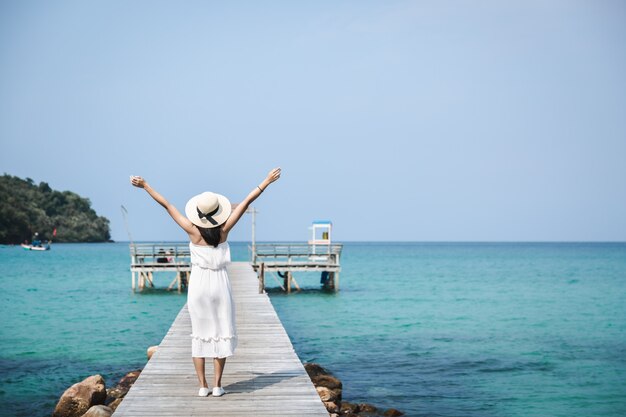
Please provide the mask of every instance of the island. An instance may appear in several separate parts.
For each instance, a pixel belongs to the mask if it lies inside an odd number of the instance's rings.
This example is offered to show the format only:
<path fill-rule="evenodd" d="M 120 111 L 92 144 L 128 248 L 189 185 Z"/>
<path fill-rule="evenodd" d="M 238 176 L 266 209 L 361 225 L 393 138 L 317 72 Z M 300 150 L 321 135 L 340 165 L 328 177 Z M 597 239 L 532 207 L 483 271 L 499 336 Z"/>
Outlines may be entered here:
<path fill-rule="evenodd" d="M 41 239 L 59 242 L 105 242 L 110 241 L 109 219 L 99 215 L 92 209 L 90 200 L 70 191 L 55 191 L 45 182 L 40 182 L 37 186 L 31 178 L 22 179 L 5 173 L 0 179 L 0 244 L 20 244 L 31 240 L 36 232 Z"/>

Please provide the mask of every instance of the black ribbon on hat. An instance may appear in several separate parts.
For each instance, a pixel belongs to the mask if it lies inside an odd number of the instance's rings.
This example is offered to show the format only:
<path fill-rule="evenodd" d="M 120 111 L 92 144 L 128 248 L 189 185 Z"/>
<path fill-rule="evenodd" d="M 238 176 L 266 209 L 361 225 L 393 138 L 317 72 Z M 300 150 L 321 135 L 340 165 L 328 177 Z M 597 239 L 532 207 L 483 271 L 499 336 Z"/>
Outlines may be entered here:
<path fill-rule="evenodd" d="M 206 214 L 201 212 L 198 207 L 196 207 L 198 216 L 200 219 L 204 218 L 208 220 L 212 225 L 217 225 L 218 223 L 217 221 L 212 218 L 212 216 L 216 214 L 219 210 L 220 206 L 218 204 L 217 208 L 211 212 L 207 213 Z"/>

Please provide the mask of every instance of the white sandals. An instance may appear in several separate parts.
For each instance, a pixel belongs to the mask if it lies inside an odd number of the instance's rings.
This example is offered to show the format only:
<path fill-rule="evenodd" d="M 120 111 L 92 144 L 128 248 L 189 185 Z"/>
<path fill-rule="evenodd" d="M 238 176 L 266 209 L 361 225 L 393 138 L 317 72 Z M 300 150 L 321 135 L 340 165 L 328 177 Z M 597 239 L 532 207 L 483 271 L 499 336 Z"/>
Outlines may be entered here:
<path fill-rule="evenodd" d="M 214 387 L 212 391 L 212 395 L 216 397 L 222 396 L 226 393 L 223 387 Z M 210 391 L 208 387 L 201 387 L 198 392 L 198 396 L 208 396 L 211 391 Z"/>

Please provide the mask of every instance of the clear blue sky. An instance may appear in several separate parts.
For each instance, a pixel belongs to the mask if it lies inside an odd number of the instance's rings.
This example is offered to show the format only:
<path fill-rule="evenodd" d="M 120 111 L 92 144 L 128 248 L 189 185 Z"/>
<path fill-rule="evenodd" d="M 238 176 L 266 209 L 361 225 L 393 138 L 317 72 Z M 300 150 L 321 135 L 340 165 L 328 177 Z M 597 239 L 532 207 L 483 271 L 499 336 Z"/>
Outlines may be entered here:
<path fill-rule="evenodd" d="M 188 197 L 208 189 L 224 194 L 239 201 L 275 166 L 283 167 L 283 178 L 257 201 L 259 240 L 306 240 L 312 219 L 332 219 L 337 240 L 497 240 L 626 240 L 626 1 L 317 1 L 313 2 L 105 1 L 0 1 L 0 172 L 47 182 L 55 189 L 71 190 L 89 198 L 98 213 L 110 218 L 114 240 L 127 240 L 119 205 L 128 207 L 131 229 L 136 239 L 181 240 L 186 237 L 148 196 L 128 184 L 128 175 L 141 175 L 182 210 Z M 232 240 L 249 240 L 249 219 L 230 236 Z"/>

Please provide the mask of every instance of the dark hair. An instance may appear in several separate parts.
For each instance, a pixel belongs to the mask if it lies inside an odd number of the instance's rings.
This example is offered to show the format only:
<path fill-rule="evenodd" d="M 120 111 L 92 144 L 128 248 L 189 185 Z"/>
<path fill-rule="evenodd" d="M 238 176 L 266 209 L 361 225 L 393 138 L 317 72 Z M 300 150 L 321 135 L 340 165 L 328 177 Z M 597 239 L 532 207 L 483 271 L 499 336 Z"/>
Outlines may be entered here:
<path fill-rule="evenodd" d="M 200 232 L 201 236 L 208 245 L 216 247 L 219 245 L 221 238 L 221 228 L 220 226 L 212 228 L 205 228 L 196 226 Z"/>

